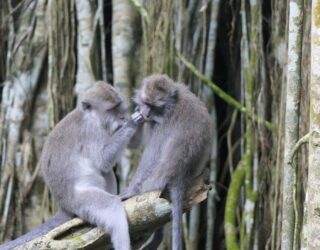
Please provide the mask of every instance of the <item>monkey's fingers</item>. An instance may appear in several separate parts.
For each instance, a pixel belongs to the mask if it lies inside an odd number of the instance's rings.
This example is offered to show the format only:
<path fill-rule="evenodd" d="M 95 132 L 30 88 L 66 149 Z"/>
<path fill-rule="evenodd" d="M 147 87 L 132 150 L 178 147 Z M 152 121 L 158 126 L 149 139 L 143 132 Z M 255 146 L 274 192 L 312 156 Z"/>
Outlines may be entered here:
<path fill-rule="evenodd" d="M 145 121 L 142 115 L 139 110 L 136 110 L 131 116 L 131 117 L 135 124 L 141 124 Z"/>

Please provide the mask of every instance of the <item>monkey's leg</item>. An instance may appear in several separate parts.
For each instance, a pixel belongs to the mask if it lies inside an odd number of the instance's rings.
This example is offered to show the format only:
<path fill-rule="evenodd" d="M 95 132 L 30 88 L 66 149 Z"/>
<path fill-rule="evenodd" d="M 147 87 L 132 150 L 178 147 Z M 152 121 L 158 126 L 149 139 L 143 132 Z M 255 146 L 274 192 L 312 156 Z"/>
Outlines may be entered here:
<path fill-rule="evenodd" d="M 111 240 L 115 249 L 116 250 L 130 250 L 130 239 L 127 220 L 125 210 L 123 206 L 119 197 L 108 193 L 98 188 L 94 187 L 87 188 L 77 188 L 74 198 L 76 202 L 75 213 L 81 218 L 104 229 L 111 236 Z"/>
<path fill-rule="evenodd" d="M 143 175 L 135 176 L 129 185 L 129 187 L 124 192 L 120 194 L 121 200 L 125 200 L 133 196 L 152 191 L 160 190 L 164 189 L 167 182 L 168 181 L 164 178 L 158 178 L 155 176 L 150 176 L 146 174 L 145 176 Z"/>
<path fill-rule="evenodd" d="M 104 190 L 109 193 L 112 194 L 116 195 L 117 193 L 117 180 L 115 174 L 113 170 L 111 170 L 107 173 L 103 173 L 103 175 L 105 180 L 106 186 Z"/>
<path fill-rule="evenodd" d="M 154 166 L 145 165 L 140 166 L 139 167 L 137 171 L 126 190 L 120 194 L 121 200 L 125 200 L 133 196 L 135 196 L 144 193 L 159 190 L 163 191 L 165 187 L 169 180 L 170 176 L 167 176 L 165 172 L 161 174 L 158 172 L 156 170 L 154 174 L 150 169 Z M 159 169 L 161 169 L 160 166 Z"/>
<path fill-rule="evenodd" d="M 143 193 L 142 188 L 142 186 L 144 182 L 147 177 L 139 173 L 136 173 L 136 174 L 133 178 L 129 184 L 129 185 L 125 191 L 120 194 L 121 200 L 125 200 L 133 196 L 135 196 Z M 146 175 L 144 171 L 142 172 Z M 140 170 L 139 172 L 141 172 Z"/>
<path fill-rule="evenodd" d="M 111 136 L 111 141 L 108 141 L 107 145 L 105 145 L 103 151 L 103 161 L 108 163 L 111 167 L 112 166 L 114 165 L 120 152 L 125 149 L 133 135 L 134 135 L 137 129 L 137 125 L 131 120 L 130 119 L 127 123 Z"/>
<path fill-rule="evenodd" d="M 144 124 L 138 124 L 138 127 L 135 133 L 132 137 L 128 145 L 129 148 L 131 149 L 135 149 L 140 147 L 143 143 L 144 133 Z"/>
<path fill-rule="evenodd" d="M 127 190 L 123 192 L 120 194 L 119 195 L 120 199 L 123 201 L 128 199 L 134 196 L 141 194 L 141 192 L 137 189 L 135 190 Z"/>
<path fill-rule="evenodd" d="M 152 171 L 149 169 L 153 167 L 148 165 L 150 164 L 142 164 L 141 166 L 140 164 L 134 176 L 130 182 L 129 185 L 125 191 L 120 194 L 121 200 L 125 200 L 133 196 L 141 194 L 146 191 L 143 190 L 143 186 L 145 182 L 147 182 L 148 179 L 152 178 Z M 154 189 L 150 188 L 153 189 L 149 191 L 157 190 L 158 189 Z M 152 182 L 153 186 L 154 182 Z"/>

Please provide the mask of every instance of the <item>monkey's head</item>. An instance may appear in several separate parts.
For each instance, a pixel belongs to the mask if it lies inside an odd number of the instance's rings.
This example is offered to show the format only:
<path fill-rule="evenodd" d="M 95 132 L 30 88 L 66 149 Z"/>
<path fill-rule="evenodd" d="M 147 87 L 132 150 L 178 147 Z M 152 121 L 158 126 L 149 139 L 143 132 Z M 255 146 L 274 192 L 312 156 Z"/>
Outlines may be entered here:
<path fill-rule="evenodd" d="M 173 81 L 167 75 L 159 74 L 154 74 L 143 79 L 141 87 L 136 93 L 134 100 L 139 110 L 146 121 L 151 121 L 161 123 L 166 116 L 171 112 L 172 108 L 177 101 L 178 93 L 177 89 Z"/>
<path fill-rule="evenodd" d="M 123 99 L 115 89 L 111 85 L 101 81 L 98 81 L 91 87 L 81 96 L 78 108 L 84 115 L 84 117 L 88 119 L 88 121 L 97 123 L 107 129 L 108 129 L 111 134 L 115 132 L 119 128 L 124 125 L 128 118 L 127 109 L 126 105 Z"/>

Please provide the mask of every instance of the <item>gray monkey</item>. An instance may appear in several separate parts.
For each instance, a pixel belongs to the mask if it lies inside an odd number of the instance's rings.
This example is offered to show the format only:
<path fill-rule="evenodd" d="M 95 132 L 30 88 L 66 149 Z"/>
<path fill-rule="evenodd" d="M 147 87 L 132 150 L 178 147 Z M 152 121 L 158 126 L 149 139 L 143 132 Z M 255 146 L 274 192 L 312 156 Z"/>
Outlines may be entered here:
<path fill-rule="evenodd" d="M 116 250 L 130 250 L 130 240 L 126 215 L 119 196 L 115 195 L 118 190 L 113 168 L 122 151 L 127 145 L 139 126 L 143 121 L 142 117 L 137 114 L 132 117 L 135 119 L 128 119 L 124 102 L 121 97 L 112 86 L 103 82 L 97 82 L 83 94 L 76 108 L 57 124 L 48 136 L 43 149 L 40 161 L 44 179 L 49 188 L 59 205 L 60 210 L 52 219 L 38 228 L 19 238 L 0 246 L 0 250 L 10 249 L 21 244 L 46 233 L 55 227 L 65 222 L 74 216 L 78 216 L 92 224 L 97 225 L 110 234 L 113 245 Z"/>
<path fill-rule="evenodd" d="M 143 79 L 141 88 L 137 92 L 134 100 L 146 123 L 149 127 L 149 135 L 145 143 L 145 148 L 138 167 L 126 191 L 120 195 L 124 199 L 149 191 L 160 190 L 167 192 L 172 203 L 172 215 L 173 219 L 172 234 L 173 237 L 172 244 L 172 250 L 183 250 L 182 237 L 182 212 L 183 214 L 182 202 L 186 191 L 192 186 L 195 179 L 202 174 L 211 152 L 212 132 L 212 126 L 210 117 L 206 108 L 202 102 L 182 84 L 176 83 L 167 76 L 159 74 L 154 74 Z M 156 249 L 160 243 L 162 238 L 162 231 L 158 230 L 155 235 L 154 239 L 146 249 Z"/>

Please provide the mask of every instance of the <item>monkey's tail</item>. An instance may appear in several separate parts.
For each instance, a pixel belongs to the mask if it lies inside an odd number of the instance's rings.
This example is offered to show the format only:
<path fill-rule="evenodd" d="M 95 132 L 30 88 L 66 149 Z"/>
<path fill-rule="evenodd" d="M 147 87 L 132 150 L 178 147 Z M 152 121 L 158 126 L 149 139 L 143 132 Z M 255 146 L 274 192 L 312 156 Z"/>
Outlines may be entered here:
<path fill-rule="evenodd" d="M 182 206 L 183 199 L 183 195 L 184 193 L 183 188 L 179 187 L 172 187 L 170 190 L 170 196 L 172 204 L 172 216 L 173 220 L 172 225 L 172 249 L 175 250 L 181 250 L 183 249 L 182 236 L 182 222 L 183 204 Z"/>
<path fill-rule="evenodd" d="M 61 210 L 59 210 L 53 217 L 37 228 L 21 236 L 16 239 L 0 245 L 0 250 L 7 250 L 12 249 L 16 247 L 34 239 L 45 234 L 53 229 L 58 226 L 73 218 L 71 215 Z"/>

